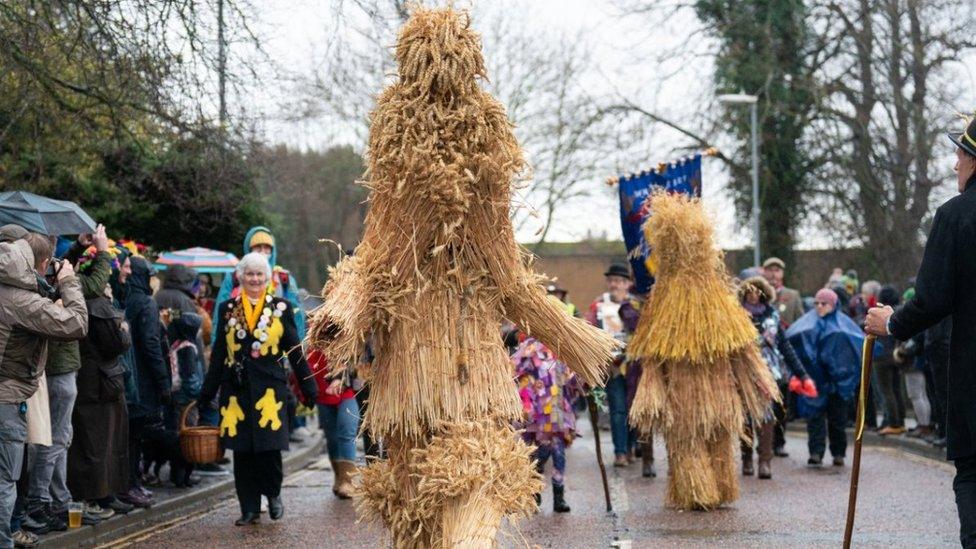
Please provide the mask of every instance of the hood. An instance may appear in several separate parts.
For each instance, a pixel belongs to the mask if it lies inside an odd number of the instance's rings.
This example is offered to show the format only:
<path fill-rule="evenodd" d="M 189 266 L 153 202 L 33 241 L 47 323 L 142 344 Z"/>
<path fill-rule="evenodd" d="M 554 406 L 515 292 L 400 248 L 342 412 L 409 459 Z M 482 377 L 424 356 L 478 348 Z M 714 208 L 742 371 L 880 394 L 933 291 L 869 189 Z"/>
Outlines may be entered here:
<path fill-rule="evenodd" d="M 184 265 L 177 264 L 168 267 L 164 273 L 164 281 L 162 287 L 168 289 L 173 289 L 183 291 L 192 297 L 194 295 L 193 288 L 197 278 L 197 274 L 195 270 Z"/>
<path fill-rule="evenodd" d="M 27 230 L 20 226 L 15 224 L 8 224 L 0 227 L 0 242 L 13 242 L 25 238 L 29 233 Z"/>
<path fill-rule="evenodd" d="M 34 257 L 29 245 L 26 240 L 15 240 L 17 241 L 0 243 L 0 284 L 20 288 L 31 291 L 37 291 L 37 274 L 33 267 Z"/>
<path fill-rule="evenodd" d="M 269 262 L 272 268 L 277 264 L 276 258 L 277 260 L 278 243 L 277 238 L 271 230 L 264 226 L 254 226 L 247 232 L 243 241 L 243 254 L 250 253 L 250 249 L 249 244 L 254 234 L 260 231 L 266 232 L 271 235 L 275 240 L 275 245 L 273 246 L 272 253 L 269 259 Z"/>
<path fill-rule="evenodd" d="M 167 329 L 171 341 L 183 340 L 194 341 L 202 325 L 202 317 L 194 313 L 181 313 L 178 317 L 171 321 Z"/>
<path fill-rule="evenodd" d="M 149 279 L 155 274 L 155 271 L 144 257 L 133 256 L 130 261 L 132 274 L 127 278 L 126 288 L 127 294 L 140 293 L 149 296 L 153 294 Z"/>

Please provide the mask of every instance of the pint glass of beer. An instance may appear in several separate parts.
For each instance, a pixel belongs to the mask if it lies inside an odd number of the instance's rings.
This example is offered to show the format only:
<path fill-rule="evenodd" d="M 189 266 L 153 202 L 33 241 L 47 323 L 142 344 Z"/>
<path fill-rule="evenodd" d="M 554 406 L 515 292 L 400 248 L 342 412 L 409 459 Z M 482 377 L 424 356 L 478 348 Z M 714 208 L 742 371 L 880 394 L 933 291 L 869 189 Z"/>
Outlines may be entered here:
<path fill-rule="evenodd" d="M 72 502 L 68 504 L 68 518 L 69 528 L 80 528 L 82 525 L 83 503 L 79 502 Z"/>

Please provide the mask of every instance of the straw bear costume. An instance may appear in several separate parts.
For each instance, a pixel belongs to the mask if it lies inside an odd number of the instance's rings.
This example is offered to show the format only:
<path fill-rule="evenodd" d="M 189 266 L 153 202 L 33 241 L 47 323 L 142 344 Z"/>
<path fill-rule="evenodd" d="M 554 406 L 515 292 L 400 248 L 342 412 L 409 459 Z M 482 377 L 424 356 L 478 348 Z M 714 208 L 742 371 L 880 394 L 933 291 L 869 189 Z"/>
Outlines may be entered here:
<path fill-rule="evenodd" d="M 699 200 L 659 192 L 651 197 L 651 215 L 643 228 L 657 267 L 656 280 L 628 349 L 628 357 L 641 360 L 643 370 L 630 413 L 630 423 L 645 433 L 652 429 L 663 434 L 667 442 L 669 469 L 666 503 L 682 509 L 712 509 L 739 498 L 735 454 L 746 418 L 762 420 L 771 401 L 779 399 L 778 388 L 756 345 L 757 331 L 737 298 L 726 273 L 721 253 L 713 244 L 713 226 Z"/>
<path fill-rule="evenodd" d="M 365 184 L 371 191 L 364 235 L 354 254 L 335 266 L 323 291 L 324 305 L 311 322 L 310 345 L 321 348 L 338 368 L 355 363 L 370 336 L 376 358 L 364 373 L 370 380 L 370 400 L 363 427 L 386 442 L 390 459 L 373 463 L 363 471 L 359 513 L 387 525 L 398 548 L 493 544 L 502 516 L 532 513 L 541 483 L 530 459 L 531 451 L 509 426 L 523 412 L 498 328 L 506 317 L 548 346 L 585 381 L 597 385 L 615 344 L 612 339 L 570 315 L 546 297 L 540 278 L 529 269 L 528 255 L 516 244 L 509 216 L 512 185 L 525 163 L 503 106 L 478 85 L 486 75 L 479 40 L 465 15 L 454 10 L 417 8 L 401 30 L 395 50 L 399 78 L 379 96 L 371 120 Z"/>

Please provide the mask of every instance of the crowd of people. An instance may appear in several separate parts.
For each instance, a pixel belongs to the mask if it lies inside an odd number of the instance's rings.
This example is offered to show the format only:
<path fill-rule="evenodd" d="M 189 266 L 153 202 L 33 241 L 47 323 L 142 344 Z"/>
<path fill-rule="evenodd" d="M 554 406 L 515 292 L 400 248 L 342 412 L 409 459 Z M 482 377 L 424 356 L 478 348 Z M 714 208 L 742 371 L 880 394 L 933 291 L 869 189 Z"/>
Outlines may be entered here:
<path fill-rule="evenodd" d="M 814 296 L 803 298 L 800 292 L 785 285 L 786 262 L 772 256 L 760 267 L 743 270 L 736 280 L 740 302 L 756 327 L 758 347 L 780 388 L 782 402 L 773 404 L 764 419 L 744 426 L 741 474 L 771 479 L 773 457 L 789 457 L 785 447 L 787 423 L 802 418 L 807 422 L 808 467 L 822 467 L 825 453 L 830 450 L 832 466 L 844 467 L 847 451 L 846 429 L 854 423 L 861 362 L 860 354 L 867 311 L 881 303 L 896 306 L 913 295 L 913 280 L 904 291 L 871 280 L 860 284 L 855 271 L 836 269 Z M 875 366 L 867 402 L 867 426 L 882 436 L 907 436 L 943 448 L 946 443 L 946 373 L 951 319 L 947 319 L 905 342 L 890 336 L 880 337 L 875 347 Z M 566 468 L 565 450 L 576 436 L 574 411 L 587 391 L 545 346 L 509 325 L 507 337 L 526 414 L 524 439 L 535 446 L 539 468 L 551 459 L 554 512 L 569 512 L 563 496 Z M 640 361 L 627 360 L 626 344 L 637 327 L 644 296 L 632 293 L 634 282 L 627 264 L 613 263 L 605 272 L 606 291 L 596 297 L 582 315 L 589 323 L 612 334 L 624 347 L 608 368 L 606 396 L 615 467 L 627 467 L 640 458 L 644 477 L 654 477 L 653 433 L 638 433 L 627 420 L 641 371 Z M 551 297 L 563 303 L 569 313 L 580 316 L 567 291 L 554 283 L 547 288 Z M 909 408 L 917 421 L 909 431 L 905 421 Z"/>
<path fill-rule="evenodd" d="M 304 314 L 297 285 L 276 262 L 276 238 L 266 227 L 256 227 L 246 234 L 242 259 L 217 292 L 211 275 L 176 264 L 159 273 L 135 243 L 109 241 L 104 227 L 70 240 L 32 233 L 14 224 L 0 228 L 0 529 L 0 547 L 32 547 L 48 532 L 67 530 L 69 507 L 81 510 L 81 524 L 92 524 L 154 504 L 154 488 L 165 485 L 183 489 L 196 484 L 199 475 L 227 475 L 228 460 L 194 466 L 181 452 L 178 433 L 184 411 L 195 424 L 219 427 L 223 446 L 233 451 L 233 472 L 242 515 L 238 525 L 257 522 L 264 495 L 270 519 L 279 519 L 285 511 L 280 496 L 281 452 L 308 435 L 305 418 L 316 407 L 336 474 L 335 496 L 350 498 L 360 409 L 351 379 L 328 377 L 328 365 L 321 355 L 308 354 L 315 368 L 314 377 L 303 350 Z"/>
<path fill-rule="evenodd" d="M 168 483 L 181 489 L 194 485 L 197 475 L 226 475 L 227 460 L 194 466 L 181 454 L 178 434 L 185 411 L 199 424 L 219 427 L 223 447 L 233 451 L 233 474 L 241 512 L 238 526 L 259 523 L 263 498 L 272 521 L 283 516 L 281 452 L 308 435 L 304 417 L 315 409 L 335 476 L 332 492 L 340 499 L 352 498 L 357 459 L 356 438 L 363 435 L 367 456 L 381 457 L 380 445 L 359 429 L 369 391 L 352 368 L 334 377 L 321 351 L 303 348 L 305 314 L 297 285 L 277 262 L 275 237 L 266 227 L 256 227 L 245 235 L 243 258 L 217 291 L 210 275 L 176 264 L 159 274 L 135 244 L 110 242 L 103 226 L 67 244 L 11 224 L 0 228 L 0 514 L 0 546 L 31 547 L 45 533 L 67 529 L 69 503 L 81 502 L 84 525 L 153 505 L 153 488 Z M 913 280 L 902 290 L 873 281 L 859 283 L 856 271 L 836 269 L 821 289 L 808 299 L 785 285 L 786 263 L 771 257 L 761 267 L 744 270 L 737 279 L 739 300 L 756 328 L 757 344 L 783 396 L 764 417 L 744 426 L 741 474 L 772 479 L 774 457 L 786 457 L 785 432 L 789 420 L 806 418 L 809 467 L 821 467 L 828 448 L 835 467 L 845 466 L 846 431 L 853 419 L 859 368 L 857 352 L 869 310 L 881 304 L 895 306 L 914 295 Z M 903 342 L 890 335 L 879 337 L 867 407 L 867 425 L 883 436 L 905 435 L 942 447 L 946 445 L 947 373 L 951 319 L 945 319 Z M 570 512 L 565 496 L 566 450 L 577 437 L 576 415 L 597 392 L 581 384 L 551 350 L 510 324 L 504 336 L 511 352 L 513 376 L 523 406 L 522 437 L 532 447 L 540 474 L 550 460 L 554 512 Z M 606 289 L 582 313 L 555 282 L 547 288 L 551 299 L 622 342 L 620 354 L 607 366 L 606 401 L 615 467 L 628 467 L 640 458 L 644 477 L 656 477 L 652 432 L 636 432 L 627 419 L 641 373 L 640 361 L 627 360 L 626 343 L 637 327 L 644 296 L 636 295 L 629 265 L 615 262 L 605 272 Z M 910 431 L 905 422 L 910 407 L 917 421 Z"/>

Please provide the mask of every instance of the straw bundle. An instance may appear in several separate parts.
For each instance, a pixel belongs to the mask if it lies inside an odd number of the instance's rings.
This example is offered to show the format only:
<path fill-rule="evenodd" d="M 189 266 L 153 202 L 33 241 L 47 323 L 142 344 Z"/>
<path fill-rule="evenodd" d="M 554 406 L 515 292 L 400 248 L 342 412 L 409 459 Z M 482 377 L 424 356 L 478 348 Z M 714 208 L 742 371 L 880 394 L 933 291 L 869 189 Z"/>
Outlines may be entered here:
<path fill-rule="evenodd" d="M 400 32 L 396 48 L 399 78 L 380 95 L 372 115 L 364 183 L 370 190 L 364 236 L 354 255 L 336 264 L 323 291 L 324 304 L 311 323 L 309 345 L 321 348 L 339 369 L 356 362 L 368 337 L 373 339 L 375 358 L 367 373 L 371 383 L 370 406 L 362 422 L 375 436 L 384 438 L 392 452 L 389 463 L 376 464 L 364 471 L 363 488 L 369 509 L 389 526 L 397 545 L 444 538 L 468 518 L 463 493 L 443 504 L 444 513 L 411 507 L 432 504 L 430 498 L 419 498 L 422 476 L 408 475 L 417 451 L 446 436 L 444 426 L 493 415 L 495 422 L 513 421 L 522 414 L 498 329 L 503 317 L 510 318 L 553 349 L 584 380 L 597 386 L 616 343 L 607 335 L 566 314 L 562 308 L 547 299 L 539 278 L 529 267 L 529 255 L 516 244 L 509 217 L 511 189 L 525 163 L 502 105 L 478 86 L 485 73 L 478 34 L 470 29 L 467 15 L 448 9 L 416 9 Z M 506 504 L 483 519 L 495 529 L 500 516 L 518 512 L 522 507 L 506 499 L 495 500 Z M 491 494 L 492 476 L 477 490 Z"/>
<path fill-rule="evenodd" d="M 631 423 L 645 433 L 652 429 L 662 432 L 667 440 L 670 471 L 667 504 L 686 509 L 712 509 L 739 498 L 734 458 L 735 444 L 742 434 L 746 417 L 763 418 L 771 401 L 780 397 L 775 383 L 756 346 L 757 333 L 744 309 L 738 302 L 722 261 L 721 252 L 714 247 L 712 225 L 700 202 L 680 195 L 658 193 L 651 197 L 651 216 L 643 228 L 658 266 L 656 282 L 628 350 L 629 358 L 642 359 L 643 371 L 630 413 Z"/>

